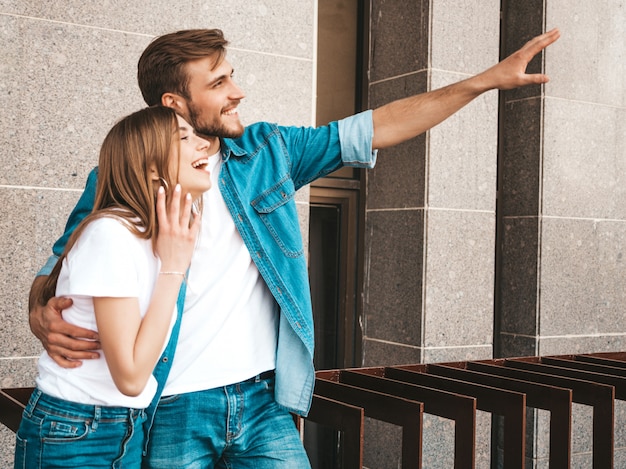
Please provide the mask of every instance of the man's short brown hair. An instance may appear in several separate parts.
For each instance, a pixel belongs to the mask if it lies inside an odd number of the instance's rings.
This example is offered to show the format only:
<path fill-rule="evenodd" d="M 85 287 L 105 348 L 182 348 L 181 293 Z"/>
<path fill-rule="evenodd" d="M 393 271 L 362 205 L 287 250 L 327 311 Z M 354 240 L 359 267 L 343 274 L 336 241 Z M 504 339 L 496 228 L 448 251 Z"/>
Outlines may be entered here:
<path fill-rule="evenodd" d="M 188 62 L 209 57 L 215 57 L 214 66 L 220 65 L 225 55 L 228 43 L 220 29 L 195 29 L 193 30 L 183 30 L 157 37 L 149 44 L 141 56 L 138 63 L 138 83 L 145 102 L 150 106 L 160 104 L 163 94 L 169 92 L 178 94 L 188 99 L 188 88 L 189 78 L 184 67 Z"/>

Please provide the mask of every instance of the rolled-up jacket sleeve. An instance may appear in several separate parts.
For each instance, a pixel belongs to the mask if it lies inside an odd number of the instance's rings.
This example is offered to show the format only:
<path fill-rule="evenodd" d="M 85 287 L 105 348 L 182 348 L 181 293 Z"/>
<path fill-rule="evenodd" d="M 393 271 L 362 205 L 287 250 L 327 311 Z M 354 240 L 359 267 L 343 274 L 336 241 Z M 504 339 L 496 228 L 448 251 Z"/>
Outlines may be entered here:
<path fill-rule="evenodd" d="M 52 271 L 59 257 L 55 255 L 51 255 L 47 260 L 43 267 L 39 270 L 36 276 L 49 276 Z"/>
<path fill-rule="evenodd" d="M 372 150 L 373 132 L 372 110 L 368 110 L 338 121 L 338 130 L 341 148 L 342 161 L 346 166 L 366 168 L 373 168 L 376 162 L 377 154 L 377 150 Z"/>
<path fill-rule="evenodd" d="M 80 223 L 93 209 L 97 182 L 98 168 L 94 168 L 88 176 L 85 188 L 72 212 L 69 217 L 66 225 L 64 234 L 55 242 L 52 250 L 52 254 L 37 274 L 37 276 L 48 275 L 50 274 L 57 260 L 62 254 L 71 234 Z"/>

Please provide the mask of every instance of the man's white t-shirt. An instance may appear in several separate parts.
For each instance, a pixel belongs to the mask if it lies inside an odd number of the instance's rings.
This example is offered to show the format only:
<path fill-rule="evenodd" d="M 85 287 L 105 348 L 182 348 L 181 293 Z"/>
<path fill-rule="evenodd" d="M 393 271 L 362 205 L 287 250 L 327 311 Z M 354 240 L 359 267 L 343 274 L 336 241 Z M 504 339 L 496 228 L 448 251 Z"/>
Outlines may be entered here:
<path fill-rule="evenodd" d="M 217 153 L 210 158 L 210 168 L 213 186 L 203 197 L 202 225 L 197 246 L 193 256 L 188 279 L 184 312 L 176 353 L 163 396 L 199 391 L 236 383 L 275 368 L 278 320 L 277 306 L 238 232 L 218 187 L 218 179 L 221 166 L 221 154 Z"/>
<path fill-rule="evenodd" d="M 138 238 L 118 219 L 107 216 L 90 222 L 64 260 L 57 284 L 56 295 L 73 298 L 73 306 L 63 311 L 63 318 L 69 323 L 97 331 L 97 327 L 93 305 L 93 297 L 138 297 L 141 317 L 146 314 L 160 267 L 160 261 L 153 253 L 151 241 Z M 136 408 L 146 408 L 153 398 L 157 384 L 155 378 L 151 376 L 143 392 L 135 397 L 125 396 L 115 386 L 101 349 L 99 359 L 83 360 L 81 367 L 70 369 L 61 368 L 44 351 L 39 360 L 39 374 L 36 380 L 38 386 L 43 392 L 62 399 L 87 404 Z M 174 308 L 168 335 L 163 345 L 164 349 L 176 317 Z"/>

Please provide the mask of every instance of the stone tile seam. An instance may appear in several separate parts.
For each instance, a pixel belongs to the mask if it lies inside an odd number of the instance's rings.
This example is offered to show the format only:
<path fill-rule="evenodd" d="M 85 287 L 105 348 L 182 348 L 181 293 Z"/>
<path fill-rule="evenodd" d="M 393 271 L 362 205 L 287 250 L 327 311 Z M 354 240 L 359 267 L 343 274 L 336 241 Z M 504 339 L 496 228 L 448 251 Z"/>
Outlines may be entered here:
<path fill-rule="evenodd" d="M 465 209 L 455 208 L 431 207 L 391 207 L 389 208 L 385 208 L 367 209 L 366 212 L 383 212 L 406 211 L 425 210 L 430 211 L 453 212 L 465 212 L 476 213 L 491 214 L 495 214 L 494 210 Z"/>
<path fill-rule="evenodd" d="M 417 350 L 440 350 L 457 349 L 480 348 L 491 348 L 493 344 L 475 344 L 461 345 L 439 346 L 417 346 L 379 339 L 367 337 L 364 337 L 364 339 L 372 342 L 383 343 L 383 344 L 400 346 Z"/>
<path fill-rule="evenodd" d="M 424 68 L 417 70 L 393 76 L 384 78 L 379 80 L 372 81 L 368 84 L 371 86 L 375 85 L 380 84 L 394 80 L 399 79 L 426 72 L 431 72 L 446 73 L 467 78 L 474 76 L 474 74 L 450 70 L 431 68 Z"/>
<path fill-rule="evenodd" d="M 609 332 L 605 333 L 583 334 L 575 334 L 553 335 L 530 335 L 501 331 L 500 335 L 523 338 L 540 340 L 543 339 L 556 339 L 573 338 L 577 339 L 592 338 L 617 337 L 626 337 L 626 333 L 611 333 Z"/>
<path fill-rule="evenodd" d="M 16 356 L 0 357 L 0 361 L 23 360 L 21 359 L 38 359 L 41 357 L 38 355 L 36 356 Z"/>
<path fill-rule="evenodd" d="M 44 18 L 10 13 L 4 13 L 0 12 L 0 16 L 12 17 L 31 20 L 64 25 L 79 27 L 104 31 L 121 33 L 126 34 L 142 37 L 146 37 L 151 38 L 155 36 L 146 34 L 103 27 L 85 24 L 68 22 L 63 21 Z"/>
<path fill-rule="evenodd" d="M 312 58 L 301 57 L 290 55 L 279 54 L 268 52 L 256 50 L 235 47 L 229 46 L 227 51 L 234 51 L 253 54 L 256 54 L 273 57 L 312 63 L 314 59 Z"/>
<path fill-rule="evenodd" d="M 626 109 L 626 107 L 618 105 L 610 104 L 606 103 L 596 102 L 581 100 L 565 98 L 563 97 L 546 95 L 545 98 L 546 100 L 561 101 L 572 103 L 588 105 L 599 107 L 608 108 L 612 108 L 620 110 Z"/>
<path fill-rule="evenodd" d="M 506 105 L 520 103 L 541 99 L 545 102 L 550 101 L 558 101 L 592 106 L 604 108 L 610 108 L 620 110 L 626 109 L 624 106 L 614 105 L 606 103 L 586 101 L 550 95 L 546 95 L 536 96 L 530 96 L 522 98 L 516 99 L 506 99 Z"/>
<path fill-rule="evenodd" d="M 84 189 L 70 188 L 49 187 L 39 186 L 28 186 L 8 185 L 4 185 L 0 184 L 0 189 L 4 189 L 27 190 L 36 190 L 53 191 L 76 192 L 83 192 Z"/>
<path fill-rule="evenodd" d="M 91 29 L 124 34 L 142 37 L 152 38 L 156 36 L 147 34 L 128 31 L 91 25 L 78 23 L 65 22 L 63 21 L 17 14 L 3 13 L 0 12 L 0 16 L 13 17 L 35 21 L 39 21 L 70 26 L 81 27 Z M 305 62 L 312 63 L 314 59 L 311 57 L 309 58 L 290 55 L 279 54 L 268 52 L 228 46 L 228 50 L 233 51 L 256 54 Z"/>
<path fill-rule="evenodd" d="M 604 218 L 586 217 L 565 216 L 547 215 L 526 215 L 522 216 L 504 216 L 503 219 L 535 219 L 540 218 L 546 220 L 571 220 L 593 222 L 625 222 L 625 219 Z"/>

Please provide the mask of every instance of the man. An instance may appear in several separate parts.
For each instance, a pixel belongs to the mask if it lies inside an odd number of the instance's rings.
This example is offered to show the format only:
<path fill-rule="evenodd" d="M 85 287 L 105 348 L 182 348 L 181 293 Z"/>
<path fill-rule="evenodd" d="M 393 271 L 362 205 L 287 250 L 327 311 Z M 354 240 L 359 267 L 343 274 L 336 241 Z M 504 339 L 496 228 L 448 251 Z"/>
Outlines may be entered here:
<path fill-rule="evenodd" d="M 260 122 L 243 129 L 236 108 L 245 95 L 233 80 L 233 68 L 226 58 L 226 42 L 220 30 L 181 31 L 156 38 L 144 51 L 138 65 L 138 83 L 148 105 L 161 104 L 174 108 L 207 138 L 217 153 L 209 160 L 216 190 L 206 194 L 201 237 L 189 274 L 185 308 L 175 358 L 155 415 L 146 460 L 146 467 L 228 467 L 279 468 L 308 467 L 308 462 L 289 412 L 307 415 L 314 385 L 313 352 L 313 326 L 306 262 L 300 235 L 294 198 L 295 190 L 344 166 L 373 167 L 377 150 L 406 141 L 435 126 L 486 91 L 548 82 L 546 75 L 525 73 L 529 60 L 560 37 L 556 29 L 535 38 L 511 56 L 482 73 L 441 89 L 399 100 L 317 129 L 282 127 Z M 63 322 L 59 312 L 68 306 L 69 299 L 53 298 L 44 307 L 39 300 L 42 277 L 35 278 L 30 297 L 30 327 L 56 362 L 70 369 L 93 357 L 99 347 L 96 332 L 76 328 Z M 96 175 L 94 171 L 66 227 L 66 233 L 54 246 L 57 257 L 62 251 L 69 233 L 90 209 Z M 49 264 L 39 274 L 48 274 Z"/>

